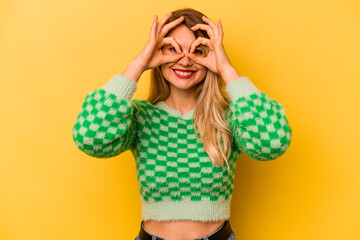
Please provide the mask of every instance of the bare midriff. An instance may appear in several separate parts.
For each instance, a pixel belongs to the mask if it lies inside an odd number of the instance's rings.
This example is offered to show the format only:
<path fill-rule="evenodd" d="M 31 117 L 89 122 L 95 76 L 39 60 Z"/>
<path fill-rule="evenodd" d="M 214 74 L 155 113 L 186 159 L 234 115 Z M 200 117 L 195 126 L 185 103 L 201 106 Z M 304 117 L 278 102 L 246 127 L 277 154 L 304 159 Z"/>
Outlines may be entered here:
<path fill-rule="evenodd" d="M 191 240 L 209 235 L 212 233 L 225 223 L 225 220 L 216 221 L 208 222 L 210 221 L 205 222 L 197 221 L 186 220 L 186 221 L 182 220 L 170 221 L 158 221 L 148 220 L 144 222 L 144 227 L 146 231 L 153 235 L 163 238 L 167 240 Z"/>

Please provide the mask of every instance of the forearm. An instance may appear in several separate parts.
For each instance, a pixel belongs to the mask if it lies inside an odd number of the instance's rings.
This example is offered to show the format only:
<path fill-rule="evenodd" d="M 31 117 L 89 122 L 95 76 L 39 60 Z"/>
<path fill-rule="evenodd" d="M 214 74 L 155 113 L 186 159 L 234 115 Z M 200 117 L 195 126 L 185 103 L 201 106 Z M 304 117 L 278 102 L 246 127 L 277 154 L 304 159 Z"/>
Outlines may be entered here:
<path fill-rule="evenodd" d="M 135 82 L 136 83 L 137 83 L 140 77 L 144 71 L 144 69 L 141 63 L 135 59 L 136 60 L 133 60 L 121 74 L 122 75 Z"/>
<path fill-rule="evenodd" d="M 220 74 L 222 78 L 223 78 L 225 83 L 227 84 L 240 77 L 240 76 L 232 65 L 227 65 L 224 69 Z"/>

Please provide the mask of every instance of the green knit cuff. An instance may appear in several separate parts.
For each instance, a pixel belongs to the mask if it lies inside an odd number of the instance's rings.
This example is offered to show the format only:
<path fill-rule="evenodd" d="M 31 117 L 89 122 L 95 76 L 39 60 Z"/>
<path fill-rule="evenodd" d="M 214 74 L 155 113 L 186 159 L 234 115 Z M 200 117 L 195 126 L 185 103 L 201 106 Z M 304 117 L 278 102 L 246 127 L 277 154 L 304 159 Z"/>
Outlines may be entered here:
<path fill-rule="evenodd" d="M 117 95 L 118 99 L 123 99 L 130 100 L 134 93 L 137 87 L 137 83 L 133 81 L 122 75 L 118 74 L 114 76 L 101 88 L 107 91 L 116 95 Z"/>
<path fill-rule="evenodd" d="M 249 95 L 252 93 L 260 91 L 247 77 L 243 76 L 240 77 L 234 80 L 227 84 L 226 85 L 225 91 L 227 92 L 231 100 L 231 101 L 235 101 L 237 98 Z"/>

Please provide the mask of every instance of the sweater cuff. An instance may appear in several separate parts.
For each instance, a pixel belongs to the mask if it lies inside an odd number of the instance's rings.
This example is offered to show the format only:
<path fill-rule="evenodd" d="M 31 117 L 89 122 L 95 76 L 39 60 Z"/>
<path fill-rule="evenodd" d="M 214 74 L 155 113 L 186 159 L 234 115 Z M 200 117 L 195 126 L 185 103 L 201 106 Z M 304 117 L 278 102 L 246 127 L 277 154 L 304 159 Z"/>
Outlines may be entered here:
<path fill-rule="evenodd" d="M 249 95 L 253 93 L 261 91 L 247 78 L 248 77 L 242 76 L 226 84 L 225 90 L 228 94 L 231 100 L 231 101 L 235 101 L 237 98 Z"/>
<path fill-rule="evenodd" d="M 119 99 L 123 99 L 130 100 L 134 93 L 137 87 L 137 83 L 120 74 L 117 74 L 111 78 L 102 88 L 103 89 L 111 93 L 115 94 L 118 98 Z"/>

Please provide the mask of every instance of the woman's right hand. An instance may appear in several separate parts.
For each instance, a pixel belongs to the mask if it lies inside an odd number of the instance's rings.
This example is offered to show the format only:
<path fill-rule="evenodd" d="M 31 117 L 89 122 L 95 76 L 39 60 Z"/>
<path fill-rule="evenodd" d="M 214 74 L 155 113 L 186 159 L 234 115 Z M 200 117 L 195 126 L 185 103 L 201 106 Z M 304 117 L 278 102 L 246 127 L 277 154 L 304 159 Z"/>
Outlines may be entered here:
<path fill-rule="evenodd" d="M 157 22 L 157 16 L 155 15 L 153 23 L 150 32 L 150 37 L 148 41 L 144 47 L 134 60 L 141 64 L 143 71 L 154 68 L 165 63 L 178 61 L 182 57 L 185 55 L 181 52 L 180 47 L 176 41 L 173 37 L 164 37 L 168 32 L 171 29 L 183 21 L 184 17 L 182 16 L 171 22 L 165 25 L 164 24 L 171 16 L 173 12 L 169 12 L 164 18 Z M 165 45 L 171 44 L 176 50 L 177 54 L 164 55 L 161 48 Z"/>

